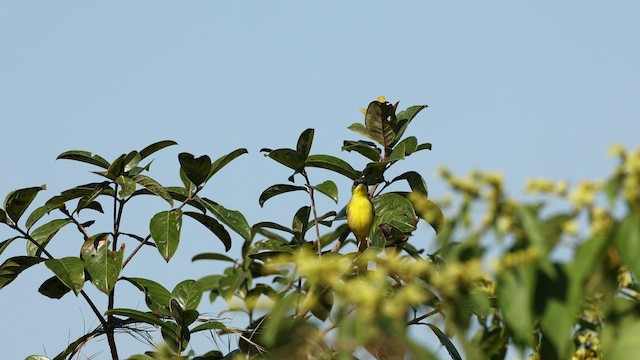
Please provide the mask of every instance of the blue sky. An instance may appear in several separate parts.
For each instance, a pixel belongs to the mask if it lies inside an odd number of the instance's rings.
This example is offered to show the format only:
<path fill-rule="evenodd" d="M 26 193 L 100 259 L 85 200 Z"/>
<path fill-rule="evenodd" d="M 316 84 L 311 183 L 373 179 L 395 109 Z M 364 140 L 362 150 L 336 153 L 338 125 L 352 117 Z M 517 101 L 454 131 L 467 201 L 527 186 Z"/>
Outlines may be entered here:
<path fill-rule="evenodd" d="M 365 164 L 356 154 L 339 154 L 343 139 L 359 139 L 345 127 L 362 118 L 358 110 L 381 94 L 402 106 L 429 104 L 408 130 L 420 140 L 433 142 L 433 151 L 418 153 L 409 164 L 426 177 L 432 196 L 444 195 L 445 189 L 435 176 L 435 169 L 442 164 L 462 173 L 474 168 L 504 171 L 512 194 L 519 194 L 527 176 L 542 176 L 574 180 L 604 177 L 614 164 L 604 153 L 615 140 L 633 148 L 638 144 L 640 79 L 638 35 L 640 31 L 640 4 L 634 1 L 443 2 L 411 1 L 391 3 L 364 1 L 334 2 L 226 2 L 201 1 L 71 2 L 4 1 L 0 5 L 0 193 L 46 183 L 49 189 L 40 202 L 68 187 L 92 181 L 91 168 L 54 159 L 61 152 L 72 149 L 91 150 L 111 160 L 120 154 L 162 139 L 173 139 L 181 145 L 156 154 L 152 173 L 165 185 L 178 185 L 177 153 L 184 151 L 216 157 L 242 146 L 250 151 L 216 176 L 205 194 L 230 208 L 243 210 L 250 223 L 266 220 L 287 221 L 305 199 L 293 195 L 269 201 L 262 210 L 257 203 L 258 194 L 272 183 L 285 182 L 289 172 L 257 153 L 261 147 L 293 147 L 300 132 L 310 127 L 317 131 L 312 152 L 343 155 L 357 168 Z M 35 267 L 0 292 L 1 336 L 4 356 L 12 359 L 46 351 L 51 356 L 97 322 L 82 301 L 69 294 L 57 302 L 35 293 L 49 270 Z M 216 272 L 213 264 L 190 263 L 190 257 L 201 251 L 221 251 L 221 245 L 195 226 L 185 226 L 181 247 L 168 269 L 151 253 L 140 257 L 138 267 L 127 268 L 127 276 L 161 277 L 169 288 L 182 279 Z M 150 217 L 167 206 L 154 201 L 132 214 L 129 226 L 143 233 Z M 75 255 L 79 239 L 70 230 L 51 247 L 60 256 Z M 340 187 L 340 206 L 328 201 L 319 204 L 327 211 L 346 204 L 350 181 L 334 177 Z M 141 294 L 122 285 L 123 305 L 144 308 Z M 145 346 L 131 340 L 121 347 L 122 356 L 146 350 Z M 212 345 L 205 340 L 193 347 L 201 353 Z M 20 253 L 20 246 L 14 246 L 3 255 Z M 6 228 L 0 228 L 1 239 L 12 236 Z M 327 178 L 326 173 L 316 173 L 317 184 Z M 98 343 L 92 350 L 106 349 L 106 343 Z"/>

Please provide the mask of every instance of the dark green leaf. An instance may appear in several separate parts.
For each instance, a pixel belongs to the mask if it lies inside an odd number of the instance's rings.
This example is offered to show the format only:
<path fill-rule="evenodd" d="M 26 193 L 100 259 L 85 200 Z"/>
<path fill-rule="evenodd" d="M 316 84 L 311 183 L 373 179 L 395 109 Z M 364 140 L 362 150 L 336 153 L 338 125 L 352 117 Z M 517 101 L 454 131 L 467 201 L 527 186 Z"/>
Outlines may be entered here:
<path fill-rule="evenodd" d="M 255 242 L 249 251 L 249 254 L 253 254 L 257 253 L 261 251 L 274 251 L 292 253 L 294 252 L 294 247 L 290 246 L 288 242 L 282 240 L 274 239 L 267 239 L 269 240 L 259 241 Z"/>
<path fill-rule="evenodd" d="M 122 175 L 116 179 L 116 183 L 121 186 L 121 190 L 119 192 L 119 196 L 122 200 L 123 199 L 130 196 L 135 192 L 136 188 L 136 182 L 132 179 L 126 176 Z"/>
<path fill-rule="evenodd" d="M 426 150 L 432 150 L 432 144 L 430 143 L 424 143 L 419 145 L 418 145 L 416 149 L 416 153 L 417 151 Z"/>
<path fill-rule="evenodd" d="M 304 169 L 305 163 L 305 157 L 300 153 L 292 149 L 283 148 L 274 150 L 268 153 L 267 156 L 282 164 L 291 169 L 295 170 L 296 172 L 300 172 Z"/>
<path fill-rule="evenodd" d="M 7 219 L 7 216 L 5 211 L 1 209 L 0 210 L 0 223 L 6 223 Z"/>
<path fill-rule="evenodd" d="M 126 154 L 123 154 L 117 158 L 112 162 L 107 171 L 105 175 L 108 179 L 114 180 L 122 174 L 124 170 L 124 161 Z"/>
<path fill-rule="evenodd" d="M 444 216 L 439 206 L 430 200 L 427 199 L 426 195 L 420 192 L 414 192 L 409 195 L 409 198 L 418 216 L 424 220 L 433 227 L 436 233 L 440 233 L 444 225 Z"/>
<path fill-rule="evenodd" d="M 457 360 L 462 360 L 461 356 L 449 338 L 439 328 L 432 324 L 427 323 L 427 325 L 434 333 L 438 338 L 441 344 L 446 348 L 452 359 Z"/>
<path fill-rule="evenodd" d="M 215 219 L 204 214 L 193 212 L 184 212 L 184 214 L 198 221 L 217 236 L 221 240 L 225 247 L 225 251 L 229 251 L 231 247 L 231 238 L 229 234 L 225 228 Z"/>
<path fill-rule="evenodd" d="M 8 246 L 16 239 L 20 238 L 19 236 L 15 236 L 15 237 L 10 238 L 1 242 L 0 243 L 0 256 Z"/>
<path fill-rule="evenodd" d="M 47 189 L 45 185 L 38 187 L 34 187 L 19 189 L 12 192 L 8 194 L 4 202 L 4 209 L 7 216 L 17 223 L 20 218 L 34 199 L 39 191 Z"/>
<path fill-rule="evenodd" d="M 225 255 L 216 253 L 202 253 L 197 255 L 192 258 L 192 261 L 203 260 L 217 260 L 230 262 L 234 263 L 236 261 L 235 260 Z"/>
<path fill-rule="evenodd" d="M 187 189 L 180 187 L 166 187 L 165 189 L 171 198 L 180 202 L 184 202 L 188 197 L 188 193 Z M 192 199 L 187 202 L 187 204 L 203 212 L 207 209 L 200 203 L 198 197 L 192 195 Z M 140 189 L 135 192 L 133 196 L 142 195 L 153 195 L 153 193 L 146 189 Z"/>
<path fill-rule="evenodd" d="M 108 234 L 99 234 L 88 240 L 84 243 L 81 249 L 81 258 L 84 262 L 84 266 L 91 277 L 92 282 L 96 288 L 106 294 L 109 294 L 113 288 L 122 268 L 123 256 L 123 250 L 113 251 L 108 249 L 109 242 L 108 239 Z"/>
<path fill-rule="evenodd" d="M 406 180 L 410 187 L 412 191 L 418 192 L 428 196 L 427 186 L 422 176 L 418 173 L 414 171 L 408 171 L 398 176 L 391 181 L 391 183 L 400 180 Z"/>
<path fill-rule="evenodd" d="M 142 186 L 151 192 L 159 196 L 166 201 L 173 207 L 173 199 L 166 189 L 157 182 L 151 178 L 147 176 L 143 175 L 136 175 L 131 178 L 137 183 Z"/>
<path fill-rule="evenodd" d="M 387 168 L 388 162 L 372 162 L 367 165 L 363 171 L 363 175 L 367 184 L 372 185 L 384 182 L 385 181 L 384 174 Z"/>
<path fill-rule="evenodd" d="M 405 153 L 406 156 L 410 155 L 415 152 L 417 151 L 418 144 L 417 142 L 417 138 L 414 136 L 409 136 L 403 140 L 398 143 L 395 148 L 398 148 L 398 146 L 404 145 Z"/>
<path fill-rule="evenodd" d="M 152 325 L 163 327 L 166 325 L 163 321 L 156 316 L 150 313 L 140 311 L 132 309 L 120 308 L 116 308 L 114 309 L 108 310 L 104 313 L 107 315 L 116 315 L 125 316 L 134 320 Z"/>
<path fill-rule="evenodd" d="M 427 105 L 419 105 L 415 106 L 412 106 L 402 111 L 397 114 L 397 133 L 394 142 L 399 141 L 408 126 L 413 119 L 419 112 L 427 107 Z"/>
<path fill-rule="evenodd" d="M 361 173 L 357 171 L 346 162 L 343 160 L 333 156 L 329 155 L 312 155 L 307 158 L 305 166 L 310 167 L 322 168 L 325 169 L 330 170 L 345 176 L 353 180 L 357 179 L 361 177 Z"/>
<path fill-rule="evenodd" d="M 50 298 L 55 299 L 60 299 L 72 290 L 64 284 L 57 276 L 53 276 L 42 283 L 38 290 L 39 293 Z"/>
<path fill-rule="evenodd" d="M 621 222 L 615 234 L 615 245 L 623 259 L 625 263 L 636 277 L 640 276 L 640 216 L 637 214 L 631 213 Z"/>
<path fill-rule="evenodd" d="M 305 234 L 308 229 L 309 217 L 311 208 L 308 206 L 302 206 L 296 213 L 293 219 L 291 228 L 293 231 L 295 237 L 300 244 L 304 239 Z"/>
<path fill-rule="evenodd" d="M 333 181 L 328 180 L 326 181 L 321 183 L 313 187 L 314 189 L 323 194 L 327 196 L 331 199 L 337 204 L 338 202 L 338 189 L 336 185 Z"/>
<path fill-rule="evenodd" d="M 534 281 L 532 269 L 528 268 L 521 268 L 513 271 L 503 271 L 498 277 L 497 287 L 498 297 L 498 303 L 504 317 L 504 320 L 510 330 L 513 332 L 516 343 L 532 345 L 533 339 L 532 333 L 533 321 L 533 289 Z"/>
<path fill-rule="evenodd" d="M 208 176 L 211 170 L 211 159 L 206 154 L 195 159 L 194 155 L 184 152 L 178 155 L 179 160 L 182 170 L 187 177 L 194 185 L 198 186 L 204 183 Z"/>
<path fill-rule="evenodd" d="M 71 222 L 71 220 L 65 219 L 57 219 L 44 224 L 33 231 L 32 230 L 31 237 L 44 249 L 50 241 L 57 233 L 60 229 Z M 27 255 L 32 256 L 38 256 L 42 253 L 40 249 L 33 243 L 29 241 L 26 246 L 27 251 Z"/>
<path fill-rule="evenodd" d="M 51 360 L 48 357 L 39 355 L 31 355 L 24 359 L 26 360 Z"/>
<path fill-rule="evenodd" d="M 198 306 L 201 300 L 202 296 L 202 284 L 197 281 L 193 280 L 185 280 L 176 285 L 171 294 L 171 299 L 177 301 L 182 310 L 195 310 Z"/>
<path fill-rule="evenodd" d="M 77 295 L 83 287 L 85 281 L 83 261 L 79 258 L 75 257 L 67 257 L 59 259 L 50 259 L 45 261 L 45 265 L 57 276 L 60 281 Z"/>
<path fill-rule="evenodd" d="M 298 191 L 304 191 L 308 190 L 305 187 L 286 184 L 277 184 L 271 186 L 263 191 L 259 198 L 259 203 L 261 208 L 267 200 L 273 197 L 287 192 Z"/>
<path fill-rule="evenodd" d="M 341 150 L 350 152 L 355 151 L 373 161 L 379 161 L 381 157 L 381 151 L 374 143 L 366 141 L 344 141 L 343 146 Z"/>
<path fill-rule="evenodd" d="M 132 170 L 137 167 L 137 166 L 141 160 L 141 156 L 137 151 L 133 151 L 131 152 L 125 156 L 123 163 L 124 165 L 123 170 L 125 173 L 129 173 Z"/>
<path fill-rule="evenodd" d="M 146 147 L 142 150 L 140 152 L 141 159 L 143 159 L 149 156 L 159 150 L 169 146 L 176 145 L 177 145 L 177 143 L 173 141 L 169 140 L 163 140 L 165 141 L 160 141 L 152 144 Z"/>
<path fill-rule="evenodd" d="M 182 211 L 178 209 L 168 211 L 164 211 L 156 214 L 150 221 L 150 233 L 156 244 L 158 250 L 163 258 L 168 262 L 174 254 L 178 247 L 182 223 Z"/>
<path fill-rule="evenodd" d="M 385 148 L 391 147 L 394 143 L 397 133 L 397 121 L 395 113 L 395 109 L 393 105 L 389 103 L 382 103 L 378 101 L 373 101 L 368 106 L 365 117 L 365 126 L 376 142 L 380 144 Z"/>
<path fill-rule="evenodd" d="M 386 193 L 374 198 L 373 202 L 376 214 L 372 228 L 374 230 L 381 224 L 387 223 L 397 228 L 404 233 L 409 233 L 415 230 L 415 224 L 417 220 L 411 202 L 404 197 L 400 195 L 392 193 Z M 372 245 L 380 247 L 384 246 L 384 239 L 380 236 L 380 232 L 372 231 L 371 237 Z"/>
<path fill-rule="evenodd" d="M 56 159 L 65 159 L 78 161 L 98 166 L 105 169 L 108 169 L 110 165 L 108 161 L 96 154 L 93 154 L 86 151 L 75 150 L 71 151 L 68 151 L 61 154 Z"/>
<path fill-rule="evenodd" d="M 122 280 L 128 281 L 135 286 L 145 294 L 145 301 L 150 310 L 163 315 L 170 315 L 169 309 L 169 305 L 171 294 L 168 290 L 158 283 L 154 282 L 154 281 L 142 278 L 132 278 L 122 277 Z"/>
<path fill-rule="evenodd" d="M 247 149 L 241 148 L 233 151 L 219 158 L 211 164 L 211 170 L 207 177 L 207 181 L 225 166 L 236 158 L 244 154 L 248 153 Z"/>
<path fill-rule="evenodd" d="M 348 127 L 348 129 L 353 131 L 372 140 L 377 141 L 377 137 L 373 134 L 366 128 L 364 124 L 360 123 L 354 123 Z M 375 162 L 375 159 L 371 159 L 374 160 Z"/>
<path fill-rule="evenodd" d="M 201 202 L 217 219 L 243 237 L 246 241 L 250 241 L 252 237 L 251 228 L 243 214 L 241 212 L 227 209 L 221 205 L 203 197 Z"/>
<path fill-rule="evenodd" d="M 283 231 L 292 234 L 294 234 L 293 230 L 279 224 L 272 222 L 259 222 L 261 223 L 257 223 L 252 227 L 255 229 L 264 228 L 268 228 Z"/>
<path fill-rule="evenodd" d="M 392 162 L 405 159 L 405 153 L 406 151 L 405 144 L 402 142 L 395 146 L 390 155 L 388 156 L 387 161 Z"/>
<path fill-rule="evenodd" d="M 34 265 L 39 263 L 45 259 L 39 257 L 19 256 L 8 258 L 5 262 L 0 265 L 0 289 L 4 288 L 7 285 L 13 281 L 21 272 Z"/>
<path fill-rule="evenodd" d="M 209 330 L 225 330 L 226 326 L 222 323 L 212 320 L 207 321 L 207 322 L 202 324 L 195 327 L 191 330 L 191 334 L 202 331 Z"/>
<path fill-rule="evenodd" d="M 312 144 L 314 135 L 314 129 L 307 129 L 302 132 L 298 140 L 297 145 L 297 152 L 301 154 L 304 160 L 309 155 Z"/>

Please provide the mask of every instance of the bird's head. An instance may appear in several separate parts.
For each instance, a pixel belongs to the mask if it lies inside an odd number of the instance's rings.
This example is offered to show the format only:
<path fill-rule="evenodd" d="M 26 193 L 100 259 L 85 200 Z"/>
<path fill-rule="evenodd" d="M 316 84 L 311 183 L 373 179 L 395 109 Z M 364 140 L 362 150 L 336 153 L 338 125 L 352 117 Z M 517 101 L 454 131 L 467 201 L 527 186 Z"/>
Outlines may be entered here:
<path fill-rule="evenodd" d="M 364 178 L 362 178 L 354 181 L 352 188 L 352 194 L 358 193 L 362 193 L 366 194 L 368 192 L 368 188 L 366 182 Z"/>

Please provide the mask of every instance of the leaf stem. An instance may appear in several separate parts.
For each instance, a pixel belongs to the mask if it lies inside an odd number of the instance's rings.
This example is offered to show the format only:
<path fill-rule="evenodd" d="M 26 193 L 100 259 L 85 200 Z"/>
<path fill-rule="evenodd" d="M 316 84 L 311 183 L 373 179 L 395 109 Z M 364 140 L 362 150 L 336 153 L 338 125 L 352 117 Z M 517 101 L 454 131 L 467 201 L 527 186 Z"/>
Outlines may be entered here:
<path fill-rule="evenodd" d="M 316 232 L 317 238 L 318 256 L 321 257 L 322 255 L 322 245 L 320 239 L 320 234 L 318 218 L 314 195 L 314 189 L 311 184 L 308 176 L 305 170 L 303 169 L 302 174 L 306 182 L 306 185 L 309 190 L 308 192 L 309 194 L 314 217 L 314 225 Z"/>

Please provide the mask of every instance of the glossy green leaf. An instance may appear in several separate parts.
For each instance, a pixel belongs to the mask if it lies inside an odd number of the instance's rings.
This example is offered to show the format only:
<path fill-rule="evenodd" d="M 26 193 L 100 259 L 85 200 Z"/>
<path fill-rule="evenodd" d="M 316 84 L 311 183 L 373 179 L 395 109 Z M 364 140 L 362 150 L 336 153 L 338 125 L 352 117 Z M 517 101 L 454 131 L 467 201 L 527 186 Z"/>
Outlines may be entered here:
<path fill-rule="evenodd" d="M 284 193 L 296 191 L 307 191 L 306 187 L 286 184 L 277 184 L 269 187 L 262 192 L 259 198 L 259 203 L 261 208 L 267 200 L 273 197 Z"/>
<path fill-rule="evenodd" d="M 372 185 L 381 183 L 385 181 L 384 174 L 387 168 L 388 162 L 372 162 L 367 164 L 365 168 L 362 173 L 364 177 L 367 184 Z"/>
<path fill-rule="evenodd" d="M 201 300 L 203 291 L 201 283 L 197 281 L 193 280 L 185 280 L 176 285 L 171 294 L 171 299 L 177 301 L 182 310 L 196 310 Z"/>
<path fill-rule="evenodd" d="M 113 251 L 109 250 L 108 234 L 99 234 L 88 240 L 84 243 L 81 249 L 81 258 L 84 262 L 84 266 L 91 277 L 91 281 L 97 289 L 106 294 L 110 293 L 114 286 L 122 269 L 123 255 L 123 250 Z"/>
<path fill-rule="evenodd" d="M 309 219 L 311 208 L 308 206 L 302 206 L 296 213 L 293 219 L 291 229 L 293 230 L 295 238 L 301 243 L 304 239 L 305 234 L 308 229 Z"/>
<path fill-rule="evenodd" d="M 131 178 L 137 183 L 142 186 L 154 194 L 159 196 L 166 201 L 173 207 L 173 199 L 166 189 L 156 181 L 149 177 L 144 175 L 136 175 Z"/>
<path fill-rule="evenodd" d="M 40 355 L 31 355 L 24 359 L 27 360 L 51 360 L 48 357 Z"/>
<path fill-rule="evenodd" d="M 192 181 L 187 177 L 182 168 L 180 168 L 179 173 L 180 178 L 181 180 L 184 185 L 184 189 L 188 192 L 193 193 L 196 189 L 196 185 L 194 185 Z"/>
<path fill-rule="evenodd" d="M 234 269 L 230 272 L 225 271 L 225 276 L 221 277 L 219 283 L 219 292 L 222 297 L 226 300 L 228 300 L 234 295 L 236 290 L 240 287 L 247 278 L 247 274 L 245 271 L 238 269 Z"/>
<path fill-rule="evenodd" d="M 77 150 L 73 150 L 62 153 L 56 159 L 64 159 L 78 161 L 98 166 L 105 169 L 108 169 L 110 165 L 108 161 L 96 154 L 92 154 L 91 152 Z"/>
<path fill-rule="evenodd" d="M 145 296 L 145 302 L 151 311 L 168 316 L 170 315 L 169 309 L 169 305 L 171 294 L 168 290 L 158 283 L 154 281 L 142 278 L 136 278 L 122 277 L 121 279 L 129 282 L 140 290 L 144 292 Z"/>
<path fill-rule="evenodd" d="M 380 161 L 381 157 L 381 150 L 373 142 L 365 141 L 344 141 L 341 150 L 350 152 L 355 151 L 366 157 L 372 161 Z"/>
<path fill-rule="evenodd" d="M 20 238 L 19 236 L 15 236 L 15 237 L 10 238 L 1 242 L 0 243 L 0 255 L 4 252 L 7 247 L 16 239 Z"/>
<path fill-rule="evenodd" d="M 45 260 L 39 257 L 23 256 L 17 256 L 9 258 L 3 262 L 0 266 L 0 289 L 4 288 L 7 285 L 13 281 L 21 272 L 34 265 L 39 263 Z"/>
<path fill-rule="evenodd" d="M 438 327 L 432 324 L 428 323 L 426 325 L 431 329 L 438 338 L 440 342 L 447 350 L 452 359 L 457 360 L 462 360 L 461 356 L 447 335 L 442 332 Z"/>
<path fill-rule="evenodd" d="M 407 156 L 417 151 L 418 144 L 417 139 L 415 136 L 409 136 L 398 143 L 395 148 L 397 148 L 400 146 L 404 146 L 405 154 Z"/>
<path fill-rule="evenodd" d="M 361 173 L 357 171 L 346 162 L 343 160 L 333 156 L 329 155 L 312 155 L 307 158 L 305 166 L 310 167 L 322 168 L 333 171 L 337 173 L 345 176 L 353 180 L 357 179 L 361 177 Z"/>
<path fill-rule="evenodd" d="M 214 161 L 211 165 L 211 170 L 208 175 L 207 180 L 208 180 L 225 166 L 236 158 L 244 154 L 248 153 L 247 149 L 243 148 L 239 148 L 221 157 Z"/>
<path fill-rule="evenodd" d="M 45 265 L 53 272 L 60 281 L 77 295 L 83 287 L 85 281 L 84 270 L 84 263 L 80 258 L 74 257 L 65 257 L 65 258 L 45 260 Z"/>
<path fill-rule="evenodd" d="M 261 223 L 256 223 L 253 227 L 253 229 L 268 228 L 272 229 L 286 232 L 292 234 L 294 234 L 293 230 L 282 225 L 272 222 L 259 222 Z"/>
<path fill-rule="evenodd" d="M 292 149 L 283 148 L 274 150 L 268 153 L 267 156 L 293 170 L 297 172 L 301 172 L 304 168 L 305 164 L 305 157 L 300 153 Z"/>
<path fill-rule="evenodd" d="M 126 176 L 122 175 L 116 179 L 116 182 L 121 188 L 119 192 L 119 196 L 122 200 L 123 199 L 130 196 L 135 192 L 136 188 L 136 182 L 132 179 Z"/>
<path fill-rule="evenodd" d="M 7 216 L 5 211 L 1 209 L 0 210 L 0 223 L 6 223 L 7 219 Z"/>
<path fill-rule="evenodd" d="M 276 239 L 266 239 L 268 240 L 258 241 L 254 243 L 249 251 L 249 254 L 255 254 L 262 251 L 274 251 L 292 253 L 294 252 L 294 248 L 287 241 Z"/>
<path fill-rule="evenodd" d="M 128 173 L 132 170 L 137 167 L 137 166 L 141 160 L 141 156 L 137 151 L 133 151 L 128 154 L 125 157 L 123 161 L 123 172 Z"/>
<path fill-rule="evenodd" d="M 89 202 L 101 195 L 112 196 L 115 194 L 113 189 L 110 186 L 110 182 L 106 181 L 99 183 L 90 183 L 74 187 L 74 188 L 66 190 L 48 200 L 43 207 L 37 209 L 31 214 L 27 220 L 30 226 L 39 219 L 46 213 L 54 209 L 62 207 L 67 201 L 80 198 L 86 198 Z"/>
<path fill-rule="evenodd" d="M 365 116 L 365 124 L 366 128 L 373 138 L 377 142 L 385 148 L 392 146 L 396 137 L 397 119 L 395 113 L 395 109 L 393 105 L 389 103 L 382 103 L 378 101 L 372 101 L 368 107 Z"/>
<path fill-rule="evenodd" d="M 114 180 L 121 175 L 124 171 L 124 165 L 125 165 L 124 161 L 126 154 L 122 154 L 112 162 L 108 169 L 106 173 L 106 177 L 112 180 Z"/>
<path fill-rule="evenodd" d="M 205 155 L 195 158 L 194 155 L 185 152 L 178 154 L 178 157 L 182 170 L 187 177 L 194 185 L 198 186 L 204 183 L 208 176 L 211 170 L 211 160 L 209 156 Z"/>
<path fill-rule="evenodd" d="M 187 189 L 180 187 L 166 187 L 165 189 L 171 198 L 179 202 L 183 202 L 187 199 L 188 195 Z M 199 201 L 199 196 L 192 196 L 192 198 L 187 204 L 205 213 L 206 209 Z M 135 192 L 133 196 L 142 195 L 155 195 L 147 189 L 140 189 Z"/>
<path fill-rule="evenodd" d="M 198 221 L 213 233 L 221 240 L 225 247 L 225 251 L 229 251 L 231 247 L 231 238 L 229 234 L 225 228 L 215 219 L 204 214 L 193 212 L 184 212 L 184 214 Z"/>
<path fill-rule="evenodd" d="M 217 219 L 237 233 L 246 241 L 250 241 L 252 237 L 251 228 L 243 214 L 241 212 L 227 209 L 221 205 L 206 198 L 202 198 L 201 202 Z"/>
<path fill-rule="evenodd" d="M 182 211 L 178 209 L 168 211 L 164 211 L 156 214 L 150 221 L 150 234 L 156 244 L 158 250 L 163 258 L 168 262 L 177 250 L 180 238 L 182 223 Z"/>
<path fill-rule="evenodd" d="M 636 359 L 640 350 L 640 342 L 637 341 L 640 336 L 640 321 L 637 320 L 624 328 L 611 344 L 605 344 L 605 349 L 606 351 L 604 359 L 617 360 L 632 360 Z"/>
<path fill-rule="evenodd" d="M 349 126 L 348 125 L 348 129 L 353 131 L 372 140 L 377 141 L 377 137 L 368 130 L 364 124 L 360 123 L 354 123 Z M 375 162 L 375 159 L 371 159 L 374 160 Z"/>
<path fill-rule="evenodd" d="M 625 263 L 636 277 L 640 276 L 640 215 L 631 213 L 621 222 L 615 233 L 615 245 L 623 259 Z"/>
<path fill-rule="evenodd" d="M 210 320 L 205 323 L 202 324 L 195 327 L 191 330 L 191 334 L 202 331 L 211 330 L 224 330 L 228 327 L 222 323 L 217 321 L 211 320 Z"/>
<path fill-rule="evenodd" d="M 71 289 L 60 280 L 57 276 L 53 276 L 42 283 L 38 290 L 39 293 L 50 298 L 54 299 L 58 299 L 62 298 L 66 294 L 71 292 Z"/>
<path fill-rule="evenodd" d="M 114 308 L 105 312 L 105 315 L 115 315 L 124 316 L 135 320 L 139 322 L 145 323 L 162 327 L 166 326 L 165 322 L 153 314 L 132 309 L 120 308 Z"/>
<path fill-rule="evenodd" d="M 178 144 L 174 141 L 168 140 L 164 140 L 152 144 L 146 147 L 142 150 L 139 153 L 141 157 L 141 160 L 160 150 L 169 146 L 176 145 Z"/>
<path fill-rule="evenodd" d="M 426 183 L 423 178 L 420 174 L 414 171 L 408 171 L 394 178 L 391 183 L 401 180 L 406 180 L 410 187 L 412 191 L 421 193 L 428 197 L 428 192 Z"/>
<path fill-rule="evenodd" d="M 314 189 L 323 194 L 327 196 L 331 199 L 337 204 L 338 202 L 338 189 L 336 185 L 333 181 L 327 180 L 313 187 Z"/>
<path fill-rule="evenodd" d="M 401 160 L 405 159 L 405 151 L 406 153 L 405 143 L 402 143 L 402 142 L 397 145 L 394 148 L 389 156 L 388 155 L 387 161 L 392 162 Z"/>
<path fill-rule="evenodd" d="M 417 151 L 426 150 L 432 150 L 432 144 L 430 143 L 424 143 L 419 145 L 418 145 L 416 149 L 416 153 Z"/>
<path fill-rule="evenodd" d="M 192 261 L 203 260 L 215 260 L 224 261 L 228 262 L 235 263 L 234 259 L 222 254 L 216 253 L 200 253 L 202 254 L 195 255 L 192 259 Z"/>
<path fill-rule="evenodd" d="M 47 189 L 45 185 L 42 186 L 19 189 L 8 194 L 4 202 L 4 211 L 6 215 L 15 222 L 17 223 L 20 218 L 34 199 L 39 191 Z"/>
<path fill-rule="evenodd" d="M 307 158 L 310 152 L 313 141 L 314 135 L 314 129 L 309 128 L 303 131 L 299 137 L 297 145 L 296 151 L 302 155 L 303 159 Z"/>
<path fill-rule="evenodd" d="M 415 117 L 418 113 L 427 107 L 427 105 L 418 105 L 416 106 L 412 106 L 404 110 L 399 112 L 396 116 L 397 120 L 397 133 L 394 142 L 396 142 L 400 140 L 409 124 Z"/>
<path fill-rule="evenodd" d="M 386 193 L 373 199 L 375 213 L 375 217 L 370 236 L 372 244 L 379 247 L 384 246 L 384 240 L 376 229 L 382 224 L 387 223 L 397 228 L 404 233 L 408 233 L 415 230 L 416 216 L 411 202 L 404 197 L 400 195 L 392 193 Z"/>
<path fill-rule="evenodd" d="M 44 224 L 37 228 L 31 232 L 31 238 L 41 245 L 44 249 L 47 245 L 60 229 L 70 223 L 72 222 L 68 219 L 57 219 Z M 26 246 L 28 256 L 40 256 L 41 250 L 33 243 L 29 241 Z"/>

